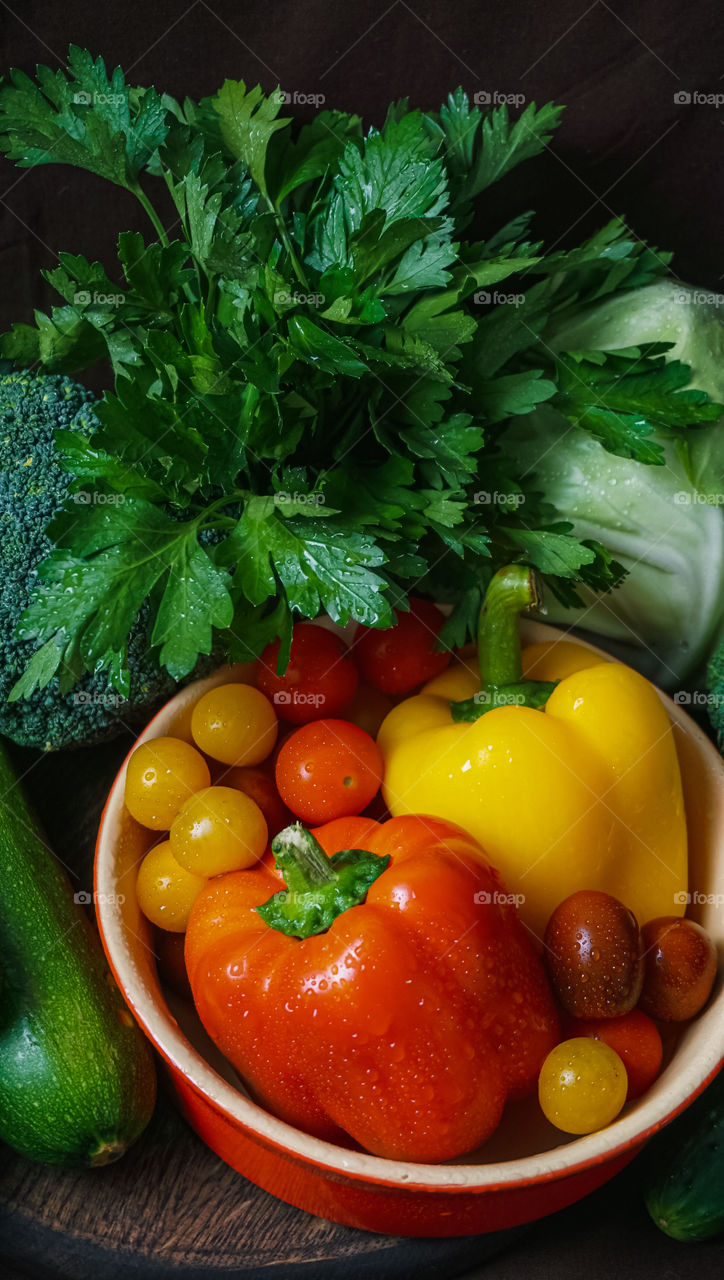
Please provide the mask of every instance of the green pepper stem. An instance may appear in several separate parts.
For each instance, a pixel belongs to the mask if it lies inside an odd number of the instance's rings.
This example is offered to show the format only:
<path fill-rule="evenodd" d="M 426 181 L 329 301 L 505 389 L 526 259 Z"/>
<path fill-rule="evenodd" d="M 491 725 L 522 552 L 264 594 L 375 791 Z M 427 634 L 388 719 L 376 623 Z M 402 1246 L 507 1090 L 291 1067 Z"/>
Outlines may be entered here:
<path fill-rule="evenodd" d="M 299 821 L 287 827 L 274 838 L 272 847 L 277 867 L 283 874 L 288 890 L 295 893 L 310 892 L 337 879 L 329 860 L 318 842 L 311 832 L 303 827 Z"/>
<path fill-rule="evenodd" d="M 288 936 L 303 939 L 326 931 L 343 912 L 364 902 L 369 887 L 388 866 L 390 855 L 381 856 L 361 849 L 340 850 L 329 858 L 313 835 L 298 822 L 284 829 L 272 840 L 272 851 L 275 855 L 277 869 L 282 872 L 286 886 L 255 909 L 268 926 Z"/>
<path fill-rule="evenodd" d="M 534 572 L 530 567 L 516 563 L 497 572 L 490 582 L 481 611 L 478 632 L 478 653 L 482 687 L 499 688 L 522 680 L 521 647 L 517 624 L 520 613 L 541 603 L 541 598 Z"/>
<path fill-rule="evenodd" d="M 449 703 L 453 722 L 472 722 L 498 707 L 512 705 L 541 709 L 558 683 L 523 678 L 520 640 L 517 625 L 520 612 L 541 604 L 541 596 L 534 570 L 528 566 L 515 564 L 503 568 L 495 574 L 489 585 L 481 611 L 478 632 L 478 652 L 481 681 L 480 691 L 474 697 Z"/>

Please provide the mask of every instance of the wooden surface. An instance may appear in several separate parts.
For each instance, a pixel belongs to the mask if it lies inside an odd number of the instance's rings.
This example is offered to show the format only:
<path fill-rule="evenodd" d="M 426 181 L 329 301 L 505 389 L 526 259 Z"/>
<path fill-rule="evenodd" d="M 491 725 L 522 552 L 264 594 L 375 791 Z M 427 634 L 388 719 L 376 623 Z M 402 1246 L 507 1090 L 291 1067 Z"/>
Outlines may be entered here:
<path fill-rule="evenodd" d="M 0 1229 L 7 1265 L 20 1263 L 19 1275 L 66 1277 L 70 1280 L 120 1280 L 141 1275 L 154 1278 L 241 1275 L 247 1280 L 295 1275 L 372 1277 L 451 1276 L 467 1270 L 490 1248 L 499 1247 L 505 1241 L 469 1238 L 450 1241 L 404 1240 L 361 1232 L 329 1223 L 286 1205 L 252 1185 L 220 1161 L 183 1122 L 167 1096 L 162 1096 L 150 1127 L 136 1146 L 117 1164 L 102 1169 L 64 1173 L 38 1167 L 15 1157 L 0 1176 Z"/>

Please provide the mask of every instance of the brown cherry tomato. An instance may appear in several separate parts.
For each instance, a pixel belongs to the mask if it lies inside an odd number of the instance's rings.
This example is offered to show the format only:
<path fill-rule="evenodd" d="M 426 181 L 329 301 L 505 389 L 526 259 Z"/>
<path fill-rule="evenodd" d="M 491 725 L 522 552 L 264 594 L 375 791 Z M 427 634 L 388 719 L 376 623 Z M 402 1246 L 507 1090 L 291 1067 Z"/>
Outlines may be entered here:
<path fill-rule="evenodd" d="M 705 930 L 693 920 L 677 917 L 660 917 L 647 923 L 642 930 L 645 960 L 645 974 L 640 1006 L 648 1015 L 667 1022 L 678 1022 L 690 1019 L 700 1011 L 709 997 L 717 971 L 717 952 L 714 944 Z"/>
<path fill-rule="evenodd" d="M 641 992 L 643 977 L 643 965 L 640 933 L 635 916 L 616 898 L 600 891 L 582 890 L 568 897 L 553 912 L 546 928 L 544 958 L 556 994 L 565 1011 L 577 1018 L 610 1018 L 622 1016 L 635 1006 Z"/>

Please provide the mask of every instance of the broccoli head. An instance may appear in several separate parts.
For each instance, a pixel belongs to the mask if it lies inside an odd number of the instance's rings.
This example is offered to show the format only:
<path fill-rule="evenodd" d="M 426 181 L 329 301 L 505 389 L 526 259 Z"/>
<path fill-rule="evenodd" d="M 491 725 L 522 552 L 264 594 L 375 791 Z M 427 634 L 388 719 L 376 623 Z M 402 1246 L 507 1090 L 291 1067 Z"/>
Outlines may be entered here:
<path fill-rule="evenodd" d="M 0 374 L 0 622 L 4 639 L 0 648 L 0 733 L 22 745 L 47 750 L 87 745 L 115 735 L 123 726 L 136 724 L 176 690 L 177 684 L 153 660 L 141 618 L 129 642 L 130 696 L 126 701 L 109 685 L 106 673 L 87 675 L 66 694 L 61 693 L 57 678 L 27 699 L 9 703 L 7 697 L 29 661 L 36 645 L 16 638 L 15 629 L 36 582 L 38 564 L 49 554 L 52 545 L 45 528 L 66 500 L 71 476 L 62 466 L 55 447 L 56 430 L 88 431 L 93 423 L 93 394 L 64 375 L 16 371 Z M 87 500 L 84 494 L 75 495 L 80 502 Z"/>
<path fill-rule="evenodd" d="M 714 730 L 720 750 L 724 753 L 724 640 L 722 640 L 714 652 L 710 660 L 707 671 L 707 687 L 709 691 L 708 706 L 709 719 Z"/>

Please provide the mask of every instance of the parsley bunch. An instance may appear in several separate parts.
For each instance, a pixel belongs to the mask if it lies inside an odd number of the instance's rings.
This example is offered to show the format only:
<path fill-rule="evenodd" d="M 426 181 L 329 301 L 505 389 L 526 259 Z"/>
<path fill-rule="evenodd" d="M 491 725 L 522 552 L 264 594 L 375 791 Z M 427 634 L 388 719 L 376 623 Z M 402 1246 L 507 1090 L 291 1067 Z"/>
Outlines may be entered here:
<path fill-rule="evenodd" d="M 228 660 L 248 660 L 281 635 L 280 666 L 286 664 L 293 618 L 326 612 L 334 621 L 388 626 L 411 591 L 455 604 L 443 640 L 458 644 L 472 633 L 485 583 L 500 564 L 520 558 L 537 567 L 560 600 L 575 603 L 577 582 L 606 591 L 623 573 L 599 543 L 577 540 L 534 491 L 500 439 L 511 420 L 546 401 L 617 454 L 655 464 L 663 460 L 652 433 L 672 420 L 694 423 L 718 415 L 703 393 L 683 391 L 687 370 L 663 359 L 662 348 L 555 354 L 545 341 L 546 326 L 587 301 L 649 282 L 669 261 L 634 239 L 616 219 L 573 251 L 550 253 L 528 238 L 531 213 L 517 217 L 480 243 L 465 238 L 476 202 L 495 181 L 547 146 L 562 109 L 532 104 L 513 122 L 504 106 L 483 114 L 459 88 L 435 114 L 393 103 L 381 129 L 365 132 L 358 116 L 327 109 L 296 131 L 281 113 L 285 95 L 227 80 L 215 96 L 198 103 L 128 86 L 119 68 L 109 78 L 102 60 L 72 47 L 65 72 L 39 68 L 35 80 L 16 70 L 0 92 L 0 145 L 19 166 L 59 163 L 76 165 L 134 193 L 150 217 L 154 238 L 121 232 L 116 269 L 61 252 L 57 269 L 45 273 L 64 303 L 3 335 L 0 353 L 17 364 L 73 374 L 107 357 L 115 381 L 97 406 L 93 434 L 61 433 L 57 442 L 76 486 L 105 498 L 86 506 L 69 501 L 49 530 L 56 548 L 40 567 L 38 585 L 18 633 L 39 645 L 13 696 L 28 694 L 60 672 L 67 686 L 85 670 L 106 670 L 118 690 L 128 692 L 127 644 L 142 607 L 158 662 L 179 679 L 215 646 Z M 152 199 L 159 186 L 169 193 L 176 215 L 164 224 Z"/>

